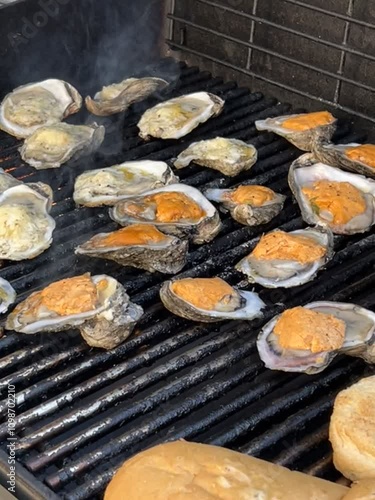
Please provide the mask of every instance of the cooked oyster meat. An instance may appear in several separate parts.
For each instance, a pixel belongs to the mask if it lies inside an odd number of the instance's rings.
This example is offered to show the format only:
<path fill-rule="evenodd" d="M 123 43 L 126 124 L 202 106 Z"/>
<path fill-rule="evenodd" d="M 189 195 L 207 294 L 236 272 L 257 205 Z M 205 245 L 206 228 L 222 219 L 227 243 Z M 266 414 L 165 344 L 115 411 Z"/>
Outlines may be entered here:
<path fill-rule="evenodd" d="M 333 257 L 333 235 L 329 229 L 310 228 L 289 232 L 278 230 L 263 235 L 251 253 L 237 264 L 236 269 L 247 275 L 250 282 L 257 283 L 268 288 L 275 288 L 279 287 L 288 288 L 301 285 L 315 278 L 317 272 Z"/>
<path fill-rule="evenodd" d="M 375 362 L 375 351 L 373 347 L 375 336 L 375 313 L 353 304 L 320 301 L 308 304 L 302 307 L 296 307 L 285 311 L 267 323 L 258 336 L 257 345 L 260 356 L 262 360 L 268 368 L 277 370 L 313 374 L 323 371 L 330 363 L 336 355 L 342 353 L 361 358 L 370 363 Z"/>
<path fill-rule="evenodd" d="M 179 180 L 173 173 L 171 169 L 166 163 L 147 160 L 137 161 L 125 162 L 119 165 L 101 169 L 88 171 L 78 176 L 75 182 L 73 197 L 77 205 L 83 205 L 91 207 L 106 205 L 111 206 L 124 199 L 138 195 L 148 191 L 171 184 L 177 183 Z"/>
<path fill-rule="evenodd" d="M 196 142 L 192 144 L 178 156 L 173 165 L 178 169 L 184 168 L 193 162 L 201 166 L 211 168 L 231 177 L 238 175 L 243 171 L 248 170 L 257 162 L 257 151 L 255 147 L 240 140 L 218 137 L 213 139 Z"/>
<path fill-rule="evenodd" d="M 303 219 L 309 224 L 327 225 L 335 234 L 353 234 L 368 231 L 375 221 L 375 181 L 359 175 L 354 174 L 317 162 L 313 155 L 307 154 L 298 159 L 291 165 L 288 178 L 290 187 L 300 207 Z"/>
<path fill-rule="evenodd" d="M 82 104 L 82 98 L 75 88 L 68 83 L 61 80 L 53 79 L 49 79 L 41 82 L 28 84 L 17 88 L 5 97 L 0 106 L 0 128 L 6 132 L 18 138 L 26 138 L 35 132 L 39 127 L 55 124 L 61 121 L 66 117 L 79 111 Z"/>
<path fill-rule="evenodd" d="M 217 96 L 206 92 L 197 92 L 199 93 L 190 94 L 175 98 L 158 104 L 152 108 L 147 110 L 142 116 L 138 124 L 140 138 L 141 137 L 146 140 L 152 137 L 166 139 L 178 139 L 188 134 L 200 124 L 205 122 L 210 118 L 220 114 L 224 105 L 224 101 Z"/>
<path fill-rule="evenodd" d="M 2 278 L 0 278 L 0 314 L 2 314 L 6 313 L 10 305 L 14 303 L 16 299 L 16 293 L 14 289 L 9 282 Z"/>
<path fill-rule="evenodd" d="M 298 148 L 304 151 L 312 151 L 317 143 L 331 140 L 336 128 L 337 121 L 332 114 L 326 111 L 321 111 L 312 113 L 288 115 L 256 121 L 255 125 L 258 131 L 270 131 L 282 136 Z"/>
<path fill-rule="evenodd" d="M 107 116 L 122 112 L 129 108 L 134 103 L 142 101 L 154 93 L 161 90 L 167 86 L 168 82 L 160 78 L 150 77 L 142 78 L 129 78 L 122 81 L 122 82 L 103 87 L 103 89 L 95 95 L 93 100 L 89 95 L 85 100 L 87 109 L 92 113 L 99 116 Z"/>
<path fill-rule="evenodd" d="M 226 319 L 239 319 L 250 320 L 262 316 L 261 310 L 266 306 L 256 293 L 238 290 L 231 286 L 223 280 L 219 278 L 186 278 L 178 280 L 165 282 L 160 291 L 160 296 L 163 303 L 168 310 L 177 315 L 193 321 L 210 322 L 222 321 Z"/>
<path fill-rule="evenodd" d="M 199 244 L 210 241 L 217 235 L 221 228 L 221 223 L 218 213 L 214 207 L 202 194 L 198 189 L 182 184 L 173 184 L 145 193 L 141 196 L 127 199 L 116 204 L 110 211 L 111 218 L 123 226 L 133 223 L 148 224 L 153 224 L 165 232 L 177 236 L 188 236 L 194 243 Z"/>
<path fill-rule="evenodd" d="M 281 212 L 286 198 L 284 195 L 278 194 L 271 189 L 264 186 L 254 185 L 243 185 L 233 189 L 209 189 L 204 192 L 205 196 L 210 200 L 220 203 L 225 210 L 229 210 L 232 217 L 238 222 L 245 225 L 253 226 L 268 223 Z"/>
<path fill-rule="evenodd" d="M 157 229 L 155 226 L 146 224 L 134 224 L 114 232 L 108 233 L 100 233 L 81 245 L 76 250 L 77 254 L 112 260 L 124 266 L 129 266 L 142 269 L 151 272 L 156 271 L 167 274 L 176 274 L 185 266 L 188 250 L 188 242 L 175 237 L 166 235 Z"/>
<path fill-rule="evenodd" d="M 337 145 L 329 143 L 319 143 L 314 149 L 314 154 L 318 160 L 329 165 L 371 177 L 375 177 L 375 145 L 371 144 L 364 144 L 352 143 L 340 145 Z"/>
<path fill-rule="evenodd" d="M 18 305 L 8 317 L 5 325 L 6 329 L 28 334 L 34 334 L 40 332 L 57 332 L 77 327 L 85 340 L 90 346 L 111 349 L 123 342 L 131 333 L 143 313 L 142 308 L 131 302 L 123 286 L 112 277 L 105 275 L 91 276 L 87 273 L 83 275 L 58 281 L 37 292 L 32 293 L 29 297 Z"/>
<path fill-rule="evenodd" d="M 105 127 L 94 124 L 90 126 L 78 125 L 72 125 L 64 123 L 57 124 L 38 128 L 33 134 L 26 139 L 20 149 L 20 153 L 23 160 L 37 169 L 58 168 L 67 161 L 76 159 L 84 155 L 90 154 L 99 148 L 104 139 L 105 133 Z"/>

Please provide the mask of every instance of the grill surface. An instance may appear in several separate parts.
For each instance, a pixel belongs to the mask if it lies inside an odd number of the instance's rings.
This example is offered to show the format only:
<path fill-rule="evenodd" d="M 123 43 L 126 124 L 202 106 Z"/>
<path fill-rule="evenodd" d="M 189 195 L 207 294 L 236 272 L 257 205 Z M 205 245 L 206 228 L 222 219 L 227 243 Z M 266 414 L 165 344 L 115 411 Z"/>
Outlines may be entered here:
<path fill-rule="evenodd" d="M 19 498 L 67 498 L 71 500 L 99 498 L 117 467 L 129 456 L 151 445 L 176 438 L 183 438 L 229 447 L 300 470 L 334 480 L 339 478 L 331 463 L 327 432 L 333 398 L 338 391 L 373 369 L 358 360 L 339 357 L 324 373 L 314 376 L 287 374 L 265 370 L 254 347 L 256 335 L 263 323 L 284 308 L 319 299 L 352 301 L 372 309 L 375 303 L 374 281 L 375 232 L 349 238 L 337 237 L 335 241 L 336 256 L 314 282 L 286 291 L 256 289 L 268 306 L 263 321 L 234 322 L 212 325 L 195 324 L 169 314 L 160 304 L 157 290 L 165 277 L 122 268 L 114 263 L 74 256 L 74 248 L 97 232 L 116 228 L 104 209 L 76 209 L 71 197 L 75 175 L 86 169 L 110 165 L 119 161 L 143 158 L 168 161 L 194 140 L 222 135 L 246 140 L 259 149 L 259 161 L 250 172 L 229 181 L 218 173 L 192 166 L 180 171 L 181 181 L 200 188 L 229 186 L 242 181 L 264 184 L 289 196 L 285 209 L 271 224 L 257 228 L 243 227 L 223 215 L 224 229 L 211 244 L 191 248 L 188 264 L 179 276 L 220 276 L 232 284 L 239 284 L 243 277 L 232 267 L 253 248 L 255 240 L 261 233 L 279 227 L 289 230 L 303 227 L 298 208 L 291 198 L 286 179 L 289 163 L 301 153 L 273 134 L 257 134 L 253 120 L 286 113 L 290 107 L 217 78 L 181 63 L 178 67 L 181 74 L 173 89 L 159 99 L 199 90 L 212 91 L 227 100 L 223 114 L 201 126 L 183 140 L 142 142 L 137 136 L 136 124 L 141 112 L 154 103 L 155 99 L 134 107 L 125 118 L 125 124 L 111 122 L 102 153 L 78 165 L 38 172 L 20 162 L 16 141 L 5 135 L 1 136 L 1 167 L 27 182 L 42 180 L 52 185 L 56 198 L 52 213 L 57 223 L 53 247 L 32 261 L 5 265 L 0 275 L 11 281 L 21 301 L 33 291 L 55 280 L 85 272 L 110 274 L 123 283 L 134 301 L 144 307 L 145 314 L 136 333 L 124 344 L 109 352 L 90 349 L 76 332 L 33 335 L 9 334 L 0 341 L 0 387 L 1 391 L 0 414 L 5 423 L 7 387 L 10 383 L 17 387 L 17 478 Z M 3 481 L 8 469 L 6 461 L 7 427 L 4 422 L 0 426 L 0 458 Z M 343 142 L 362 139 L 341 123 L 336 138 Z M 115 154 L 110 154 L 120 131 L 122 135 L 122 150 Z"/>

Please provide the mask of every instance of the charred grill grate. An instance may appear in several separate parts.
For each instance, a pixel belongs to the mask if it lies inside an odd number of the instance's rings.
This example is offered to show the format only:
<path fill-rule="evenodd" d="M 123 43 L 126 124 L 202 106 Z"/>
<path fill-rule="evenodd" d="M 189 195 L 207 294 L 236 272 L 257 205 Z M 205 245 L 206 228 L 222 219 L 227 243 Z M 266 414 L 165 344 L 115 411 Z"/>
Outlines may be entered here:
<path fill-rule="evenodd" d="M 98 154 L 95 159 L 74 167 L 38 172 L 21 163 L 17 153 L 17 144 L 9 137 L 1 136 L 1 167 L 26 181 L 45 180 L 53 186 L 56 198 L 52 214 L 58 223 L 52 248 L 32 261 L 5 265 L 0 274 L 11 282 L 22 300 L 35 289 L 55 280 L 87 271 L 108 273 L 123 283 L 134 300 L 145 308 L 146 312 L 135 335 L 126 343 L 109 352 L 90 350 L 76 332 L 30 336 L 11 334 L 0 341 L 1 398 L 0 405 L 1 475 L 6 478 L 7 412 L 7 384 L 15 384 L 17 397 L 16 422 L 18 468 L 17 473 L 19 498 L 66 498 L 71 500 L 99 498 L 115 470 L 126 458 L 148 446 L 167 440 L 182 438 L 222 445 L 334 480 L 338 477 L 331 464 L 327 433 L 330 412 L 334 395 L 352 381 L 372 371 L 362 361 L 338 358 L 325 372 L 316 376 L 294 375 L 264 370 L 256 351 L 255 342 L 257 332 L 264 322 L 283 308 L 319 299 L 353 301 L 372 309 L 375 303 L 374 280 L 375 232 L 349 238 L 336 237 L 334 258 L 314 282 L 288 291 L 257 289 L 268 306 L 263 322 L 227 322 L 216 325 L 193 324 L 168 313 L 160 304 L 157 290 L 165 277 L 122 268 L 113 263 L 74 256 L 74 248 L 96 232 L 116 228 L 104 209 L 76 209 L 71 198 L 75 175 L 92 166 L 108 166 L 118 161 L 142 158 L 169 160 L 194 140 L 222 135 L 239 138 L 252 143 L 259 149 L 259 161 L 250 173 L 228 181 L 218 173 L 191 166 L 181 172 L 181 181 L 199 187 L 231 185 L 242 181 L 265 184 L 278 191 L 289 195 L 284 211 L 271 223 L 260 228 L 241 227 L 228 217 L 223 217 L 224 229 L 211 244 L 191 248 L 188 264 L 180 276 L 220 276 L 235 285 L 243 278 L 232 266 L 250 251 L 260 233 L 280 226 L 291 231 L 303 226 L 298 209 L 291 199 L 286 177 L 290 162 L 301 153 L 273 134 L 257 134 L 253 120 L 288 112 L 289 106 L 223 81 L 197 69 L 180 64 L 181 77 L 170 94 L 175 95 L 200 90 L 210 90 L 227 100 L 222 115 L 201 126 L 184 140 L 142 142 L 137 136 L 136 124 L 140 114 L 151 102 L 137 107 L 126 117 L 121 152 L 111 155 Z M 343 141 L 364 139 L 350 133 L 345 124 L 341 124 L 336 137 Z M 114 124 L 107 138 L 108 150 L 121 125 Z"/>

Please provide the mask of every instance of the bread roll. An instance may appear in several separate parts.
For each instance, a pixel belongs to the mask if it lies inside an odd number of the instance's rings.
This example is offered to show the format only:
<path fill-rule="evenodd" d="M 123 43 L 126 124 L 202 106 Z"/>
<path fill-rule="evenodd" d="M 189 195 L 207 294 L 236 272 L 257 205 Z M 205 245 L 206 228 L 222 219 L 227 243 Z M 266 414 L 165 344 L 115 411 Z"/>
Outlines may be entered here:
<path fill-rule="evenodd" d="M 335 400 L 333 413 L 331 419 L 329 437 L 332 444 L 334 465 L 344 476 L 353 481 L 370 478 L 375 479 L 375 375 L 361 380 L 347 389 L 339 393 Z"/>
<path fill-rule="evenodd" d="M 132 457 L 117 472 L 107 488 L 104 500 L 340 500 L 349 491 L 346 487 L 284 468 L 246 455 L 215 446 L 178 441 L 157 446 Z"/>
<path fill-rule="evenodd" d="M 346 494 L 342 500 L 375 500 L 375 480 L 370 479 L 366 480 L 363 480 L 357 483 L 353 483 L 351 488 L 347 494 Z"/>

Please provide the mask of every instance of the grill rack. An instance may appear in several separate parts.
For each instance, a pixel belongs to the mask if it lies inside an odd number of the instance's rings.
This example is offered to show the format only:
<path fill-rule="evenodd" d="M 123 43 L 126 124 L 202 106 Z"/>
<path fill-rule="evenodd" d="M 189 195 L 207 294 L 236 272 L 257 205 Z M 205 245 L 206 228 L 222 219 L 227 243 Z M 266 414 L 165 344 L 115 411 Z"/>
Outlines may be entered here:
<path fill-rule="evenodd" d="M 338 479 L 331 462 L 327 434 L 328 419 L 334 395 L 352 381 L 374 370 L 359 360 L 338 357 L 324 373 L 314 376 L 286 374 L 264 370 L 255 348 L 256 333 L 264 322 L 282 309 L 322 298 L 355 302 L 372 309 L 375 303 L 373 288 L 375 231 L 349 238 L 335 237 L 335 256 L 314 282 L 286 291 L 256 289 L 268 306 L 263 321 L 197 325 L 169 314 L 158 302 L 158 288 L 165 277 L 122 268 L 114 263 L 79 257 L 73 254 L 73 248 L 96 232 L 116 228 L 103 209 L 76 209 L 71 198 L 73 176 L 94 165 L 89 161 L 75 167 L 66 166 L 57 171 L 34 171 L 19 160 L 16 141 L 4 135 L 1 140 L 1 166 L 24 181 L 49 181 L 57 197 L 52 213 L 57 223 L 53 247 L 33 261 L 11 264 L 2 269 L 1 275 L 12 282 L 22 300 L 34 290 L 52 281 L 86 271 L 107 273 L 122 281 L 133 299 L 147 310 L 136 333 L 129 341 L 109 352 L 90 350 L 76 332 L 30 336 L 11 334 L 0 341 L 0 387 L 1 391 L 0 416 L 6 416 L 6 392 L 9 382 L 17 387 L 17 453 L 19 464 L 17 471 L 18 495 L 25 498 L 64 498 L 75 500 L 99 497 L 115 470 L 126 458 L 148 446 L 171 439 L 182 438 L 226 446 L 322 477 Z M 94 164 L 105 167 L 119 161 L 141 158 L 170 160 L 192 141 L 222 134 L 252 142 L 259 150 L 259 161 L 251 171 L 233 179 L 224 179 L 219 173 L 191 166 L 179 172 L 182 181 L 197 187 L 222 187 L 242 182 L 263 183 L 289 196 L 283 212 L 269 224 L 259 228 L 242 227 L 228 217 L 223 217 L 224 229 L 211 244 L 192 248 L 187 265 L 179 276 L 220 276 L 232 284 L 238 284 L 243 278 L 232 266 L 250 252 L 259 234 L 277 227 L 291 230 L 303 227 L 298 208 L 292 201 L 287 185 L 286 175 L 291 161 L 301 153 L 273 134 L 258 134 L 253 125 L 254 120 L 287 112 L 291 107 L 216 78 L 180 63 L 181 75 L 172 92 L 173 96 L 198 90 L 210 90 L 227 100 L 223 115 L 204 124 L 182 141 L 154 141 L 144 144 L 137 136 L 136 122 L 140 113 L 154 101 L 137 106 L 126 118 L 122 153 L 113 155 L 96 154 Z M 5 424 L 0 424 L 0 471 L 5 478 L 7 470 L 5 451 L 7 432 Z M 341 123 L 336 137 L 343 141 L 362 140 Z"/>

